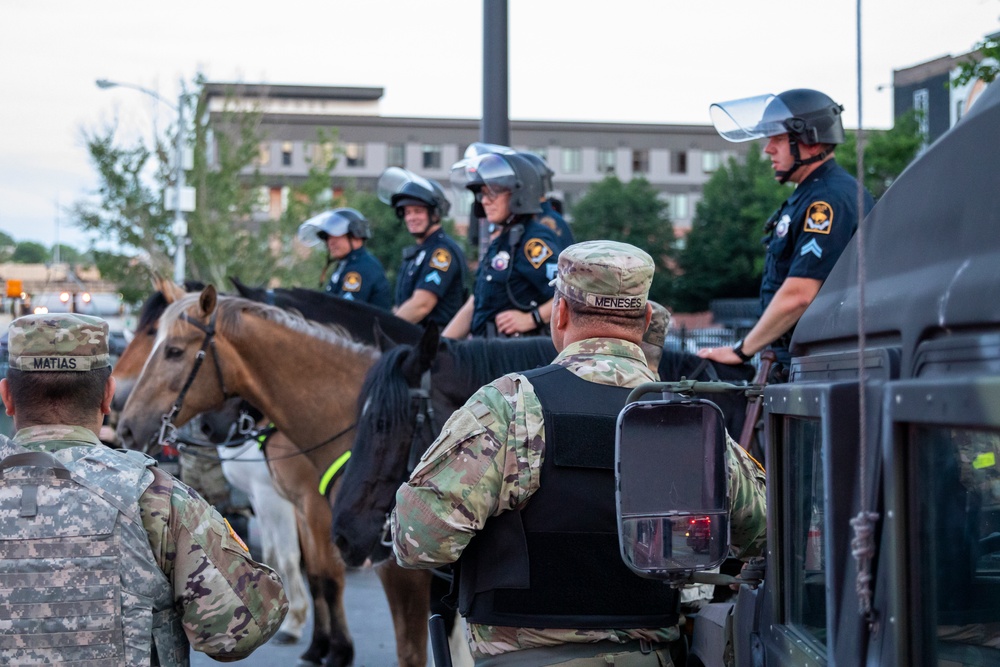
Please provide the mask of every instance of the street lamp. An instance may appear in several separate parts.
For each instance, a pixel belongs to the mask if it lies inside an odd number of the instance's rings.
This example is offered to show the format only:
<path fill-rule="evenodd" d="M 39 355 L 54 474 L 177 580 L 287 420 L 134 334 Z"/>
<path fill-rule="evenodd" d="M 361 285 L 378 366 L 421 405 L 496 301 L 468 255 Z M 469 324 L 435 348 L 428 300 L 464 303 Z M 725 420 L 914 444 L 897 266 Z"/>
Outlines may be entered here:
<path fill-rule="evenodd" d="M 185 253 L 187 237 L 187 225 L 182 208 L 182 193 L 184 189 L 183 144 L 185 124 L 184 111 L 184 102 L 185 94 L 182 81 L 181 86 L 182 91 L 177 106 L 171 103 L 154 91 L 138 85 L 111 81 L 106 79 L 98 79 L 95 84 L 102 89 L 120 87 L 133 89 L 150 96 L 174 110 L 178 115 L 178 128 L 175 140 L 175 160 L 174 171 L 175 181 L 174 222 L 172 231 L 175 238 L 176 246 L 174 261 L 174 282 L 180 285 L 184 285 L 185 275 Z"/>

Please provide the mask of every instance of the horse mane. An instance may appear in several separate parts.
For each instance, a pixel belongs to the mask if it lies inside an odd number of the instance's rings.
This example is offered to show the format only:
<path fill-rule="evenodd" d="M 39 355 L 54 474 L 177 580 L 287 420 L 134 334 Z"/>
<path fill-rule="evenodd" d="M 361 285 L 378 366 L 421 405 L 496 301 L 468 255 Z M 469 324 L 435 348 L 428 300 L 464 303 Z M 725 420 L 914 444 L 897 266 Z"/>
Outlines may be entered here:
<path fill-rule="evenodd" d="M 376 430 L 391 432 L 400 427 L 405 420 L 409 419 L 409 385 L 402 371 L 402 366 L 414 348 L 408 345 L 399 345 L 383 353 L 367 373 L 358 398 L 358 422 L 355 443 L 374 442 L 373 435 Z"/>
<path fill-rule="evenodd" d="M 549 364 L 557 355 L 550 338 L 541 336 L 515 339 L 481 339 L 458 340 L 442 339 L 444 349 L 454 357 L 455 368 L 460 368 L 474 390 L 508 373 L 525 371 Z"/>
<path fill-rule="evenodd" d="M 216 331 L 231 338 L 239 334 L 243 316 L 250 315 L 279 325 L 289 329 L 344 348 L 356 353 L 371 352 L 375 349 L 354 340 L 342 326 L 319 324 L 290 311 L 240 297 L 219 295 L 216 304 Z M 200 298 L 200 293 L 192 293 L 169 305 L 163 315 L 161 322 L 171 322 Z M 161 327 L 157 343 L 164 334 L 165 328 Z"/>
<path fill-rule="evenodd" d="M 146 300 L 141 307 L 136 326 L 135 331 L 144 331 L 156 323 L 164 313 L 169 304 L 164 295 L 161 291 L 157 290 L 152 293 Z M 184 287 L 186 292 L 199 291 L 204 288 L 204 284 L 197 281 L 186 281 Z"/>

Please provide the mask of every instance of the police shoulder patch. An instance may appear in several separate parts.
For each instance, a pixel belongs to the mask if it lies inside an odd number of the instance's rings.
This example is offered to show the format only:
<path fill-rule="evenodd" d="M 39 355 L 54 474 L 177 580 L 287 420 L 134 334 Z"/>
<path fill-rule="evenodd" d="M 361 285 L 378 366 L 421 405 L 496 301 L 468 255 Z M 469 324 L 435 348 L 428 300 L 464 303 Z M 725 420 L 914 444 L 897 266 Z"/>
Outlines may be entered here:
<path fill-rule="evenodd" d="M 356 292 L 361 289 L 362 279 L 361 274 L 355 271 L 350 271 L 345 276 L 342 285 L 342 290 L 350 292 Z"/>
<path fill-rule="evenodd" d="M 429 262 L 431 267 L 442 271 L 446 271 L 449 269 L 452 259 L 451 253 L 445 248 L 437 248 L 433 253 Z"/>
<path fill-rule="evenodd" d="M 823 234 L 829 234 L 831 230 L 834 214 L 832 207 L 827 202 L 821 201 L 815 201 L 808 207 L 805 218 L 804 231 Z"/>
<path fill-rule="evenodd" d="M 542 239 L 536 238 L 530 238 L 524 245 L 524 254 L 528 260 L 535 269 L 539 268 L 544 264 L 546 260 L 553 256 L 554 254 L 550 247 Z"/>
<path fill-rule="evenodd" d="M 544 216 L 539 219 L 540 223 L 547 227 L 554 232 L 558 234 L 560 233 L 556 220 L 551 216 Z"/>

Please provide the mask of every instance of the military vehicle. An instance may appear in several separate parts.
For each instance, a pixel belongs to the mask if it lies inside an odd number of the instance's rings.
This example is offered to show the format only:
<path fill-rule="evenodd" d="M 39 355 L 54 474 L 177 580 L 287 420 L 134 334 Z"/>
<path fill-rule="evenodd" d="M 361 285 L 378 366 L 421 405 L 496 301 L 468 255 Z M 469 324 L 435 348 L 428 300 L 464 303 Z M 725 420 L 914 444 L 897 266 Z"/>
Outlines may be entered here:
<path fill-rule="evenodd" d="M 692 657 L 709 665 L 1000 665 L 1000 155 L 1000 85 L 992 85 L 950 131 L 930 147 L 899 177 L 872 211 L 794 331 L 789 383 L 768 385 L 763 393 L 768 536 L 763 584 L 755 590 L 743 585 L 735 601 L 705 607 L 695 624 Z M 678 581 L 721 560 L 728 548 L 725 489 L 718 424 L 709 409 L 696 400 L 627 405 L 619 423 L 619 487 L 623 553 L 629 566 L 650 576 Z M 686 528 L 693 517 L 710 517 L 708 547 L 687 541 Z M 699 630 L 714 636 L 709 649 L 699 649 Z"/>

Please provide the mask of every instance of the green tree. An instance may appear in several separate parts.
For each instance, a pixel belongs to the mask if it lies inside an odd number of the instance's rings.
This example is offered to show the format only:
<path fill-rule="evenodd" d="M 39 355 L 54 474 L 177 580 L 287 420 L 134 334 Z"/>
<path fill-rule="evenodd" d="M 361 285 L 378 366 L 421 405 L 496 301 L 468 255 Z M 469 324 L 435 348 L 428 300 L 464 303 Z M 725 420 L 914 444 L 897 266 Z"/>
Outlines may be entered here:
<path fill-rule="evenodd" d="M 988 84 L 993 82 L 1000 73 L 1000 37 L 995 35 L 978 42 L 975 49 L 968 59 L 958 64 L 960 74 L 951 82 L 951 86 L 961 86 L 979 79 Z"/>
<path fill-rule="evenodd" d="M 10 261 L 16 263 L 44 263 L 50 260 L 49 250 L 43 244 L 31 241 L 22 241 L 17 243 L 15 248 L 11 256 Z"/>
<path fill-rule="evenodd" d="M 88 264 L 92 263 L 89 257 L 76 248 L 65 244 L 58 244 L 59 254 L 59 262 L 66 263 L 71 265 L 84 264 Z M 53 246 L 50 254 L 54 262 L 56 255 L 56 246 Z"/>
<path fill-rule="evenodd" d="M 579 241 L 606 239 L 630 243 L 645 250 L 652 256 L 656 269 L 649 297 L 663 304 L 669 304 L 671 299 L 673 273 L 672 268 L 675 241 L 672 224 L 668 214 L 668 205 L 658 197 L 657 191 L 643 177 L 635 178 L 624 184 L 615 175 L 610 175 L 602 181 L 593 185 L 572 209 L 574 237 Z"/>
<path fill-rule="evenodd" d="M 6 233 L 7 232 L 0 231 L 0 262 L 5 262 L 9 261 L 17 245 L 13 237 Z"/>
<path fill-rule="evenodd" d="M 706 184 L 684 247 L 679 256 L 680 274 L 677 278 L 672 306 L 679 312 L 693 312 L 707 310 L 710 300 L 718 298 L 742 298 L 758 296 L 765 249 L 761 243 L 764 222 L 790 193 L 790 187 L 777 184 L 769 161 L 757 147 L 751 147 L 744 162 L 731 157 L 725 167 L 717 171 Z"/>
<path fill-rule="evenodd" d="M 864 167 L 864 184 L 876 199 L 880 198 L 894 181 L 917 155 L 923 145 L 924 138 L 919 129 L 919 112 L 913 110 L 896 119 L 894 126 L 890 130 L 870 132 L 865 134 Z M 845 143 L 836 149 L 836 159 L 849 173 L 856 174 L 857 132 L 848 131 Z"/>

